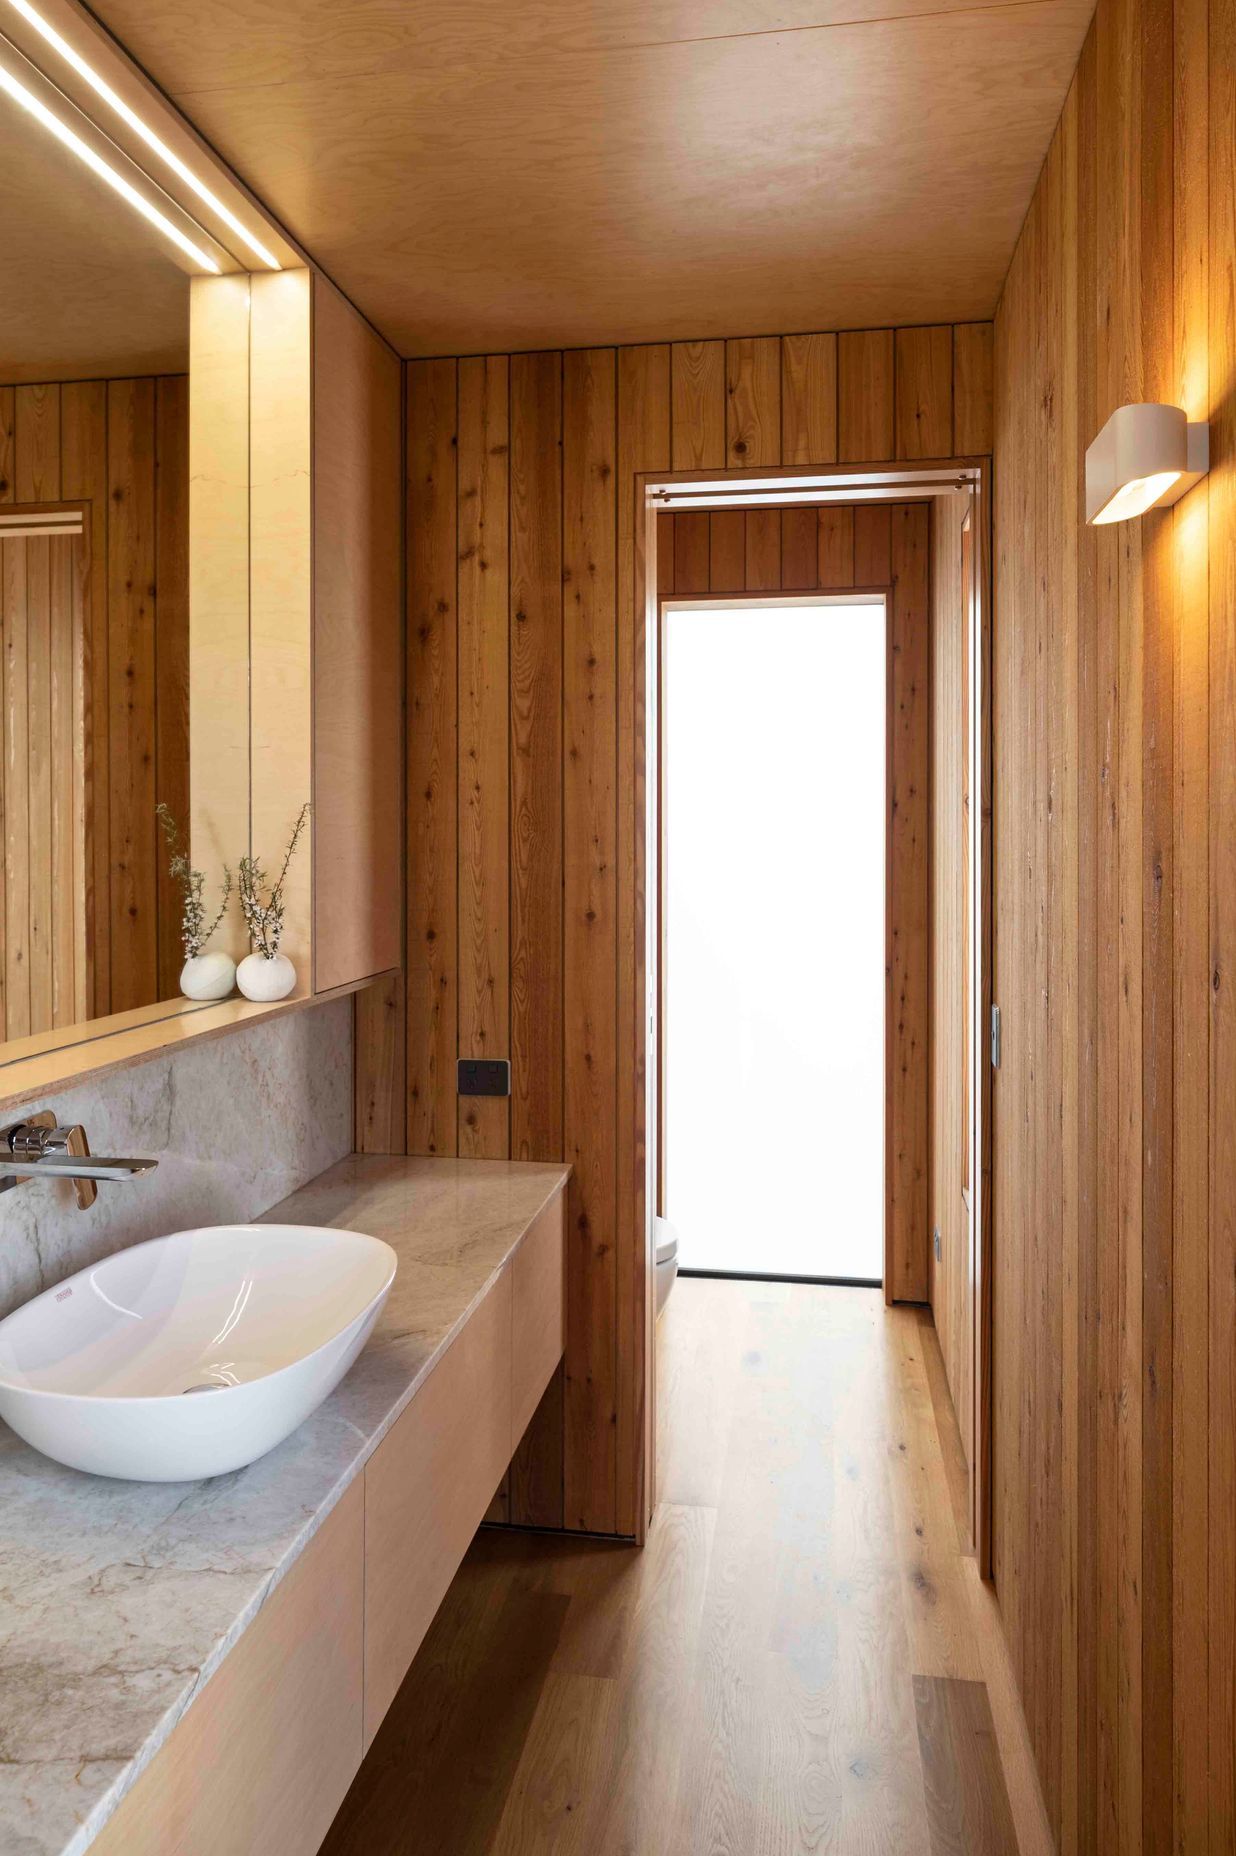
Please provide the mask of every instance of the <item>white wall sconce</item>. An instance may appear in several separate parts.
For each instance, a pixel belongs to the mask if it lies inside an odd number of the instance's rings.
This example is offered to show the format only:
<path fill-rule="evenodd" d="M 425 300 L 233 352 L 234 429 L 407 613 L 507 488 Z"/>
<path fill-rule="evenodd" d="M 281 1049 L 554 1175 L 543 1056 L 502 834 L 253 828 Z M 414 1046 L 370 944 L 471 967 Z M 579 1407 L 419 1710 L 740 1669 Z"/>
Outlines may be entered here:
<path fill-rule="evenodd" d="M 1209 426 L 1203 422 L 1189 422 L 1186 413 L 1178 407 L 1155 403 L 1134 403 L 1117 408 L 1085 452 L 1086 522 L 1095 526 L 1137 517 L 1153 506 L 1168 506 L 1176 501 L 1209 470 Z"/>

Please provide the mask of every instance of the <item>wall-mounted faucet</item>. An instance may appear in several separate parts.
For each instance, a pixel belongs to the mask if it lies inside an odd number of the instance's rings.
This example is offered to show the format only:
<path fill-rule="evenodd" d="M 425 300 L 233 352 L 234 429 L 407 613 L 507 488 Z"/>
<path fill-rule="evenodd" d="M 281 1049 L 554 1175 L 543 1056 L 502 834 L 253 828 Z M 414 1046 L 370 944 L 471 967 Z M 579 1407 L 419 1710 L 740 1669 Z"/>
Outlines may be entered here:
<path fill-rule="evenodd" d="M 42 1111 L 0 1131 L 0 1192 L 8 1191 L 30 1177 L 60 1177 L 73 1180 L 79 1209 L 88 1209 L 97 1198 L 97 1181 L 124 1182 L 153 1171 L 158 1163 L 155 1159 L 91 1156 L 85 1130 L 80 1124 L 61 1127 L 50 1111 Z"/>

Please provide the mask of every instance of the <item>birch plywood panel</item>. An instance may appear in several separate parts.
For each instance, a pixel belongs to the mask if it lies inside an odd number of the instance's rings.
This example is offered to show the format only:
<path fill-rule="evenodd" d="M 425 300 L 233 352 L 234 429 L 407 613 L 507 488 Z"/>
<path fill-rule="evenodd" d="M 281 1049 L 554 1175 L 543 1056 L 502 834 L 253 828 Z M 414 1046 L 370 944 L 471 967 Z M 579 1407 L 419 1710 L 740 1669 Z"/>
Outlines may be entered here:
<path fill-rule="evenodd" d="M 402 371 L 393 355 L 323 278 L 315 277 L 313 310 L 314 624 L 314 922 L 313 951 L 315 986 L 321 992 L 397 966 L 403 956 L 402 865 L 402 676 L 397 672 L 402 648 Z"/>

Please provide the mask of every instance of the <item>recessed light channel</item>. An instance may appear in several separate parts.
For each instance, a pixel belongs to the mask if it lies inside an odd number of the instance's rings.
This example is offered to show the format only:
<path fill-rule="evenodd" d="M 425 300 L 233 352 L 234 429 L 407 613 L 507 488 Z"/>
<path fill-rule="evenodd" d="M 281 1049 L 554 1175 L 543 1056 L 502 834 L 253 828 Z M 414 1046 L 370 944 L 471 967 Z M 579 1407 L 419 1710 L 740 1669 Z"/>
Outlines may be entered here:
<path fill-rule="evenodd" d="M 282 268 L 278 260 L 224 203 L 112 88 L 100 74 L 26 0 L 10 0 L 10 4 L 71 67 L 87 82 L 96 93 L 244 244 L 263 264 L 275 271 Z"/>
<path fill-rule="evenodd" d="M 178 226 L 157 208 L 0 63 L 0 87 L 65 146 L 89 167 L 132 207 L 206 272 L 219 274 L 222 268 L 213 257 L 194 243 Z"/>

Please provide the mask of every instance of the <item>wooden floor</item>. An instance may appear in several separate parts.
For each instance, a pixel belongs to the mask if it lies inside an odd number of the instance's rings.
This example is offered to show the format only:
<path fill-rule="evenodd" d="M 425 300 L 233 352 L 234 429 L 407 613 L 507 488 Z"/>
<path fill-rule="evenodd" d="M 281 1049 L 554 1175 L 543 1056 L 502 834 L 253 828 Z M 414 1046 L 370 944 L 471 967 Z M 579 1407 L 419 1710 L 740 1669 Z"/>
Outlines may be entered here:
<path fill-rule="evenodd" d="M 960 1550 L 955 1510 L 963 1493 L 955 1432 L 930 1318 L 914 1309 L 886 1310 L 877 1291 L 680 1279 L 660 1325 L 660 1504 L 646 1550 L 490 1529 L 479 1535 L 326 1841 L 325 1856 L 566 1856 L 783 1856 L 827 1851 L 846 1856 L 1047 1856 L 1051 1845 L 991 1597 Z"/>

